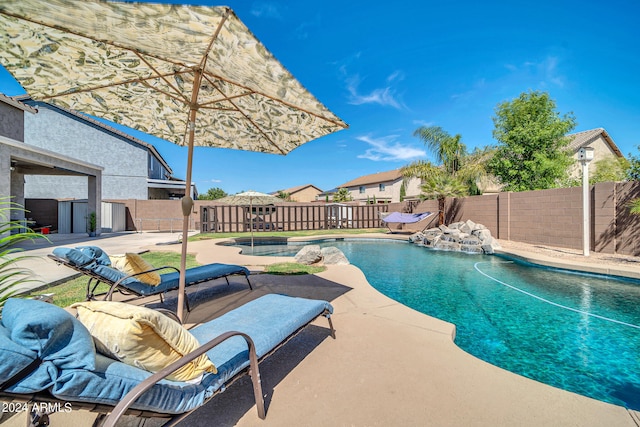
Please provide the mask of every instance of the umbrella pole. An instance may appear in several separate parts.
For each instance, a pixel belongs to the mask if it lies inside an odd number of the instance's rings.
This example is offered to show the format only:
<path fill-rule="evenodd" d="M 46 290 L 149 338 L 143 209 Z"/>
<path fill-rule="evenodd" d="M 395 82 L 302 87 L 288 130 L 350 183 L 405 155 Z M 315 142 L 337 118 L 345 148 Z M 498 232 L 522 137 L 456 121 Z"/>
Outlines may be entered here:
<path fill-rule="evenodd" d="M 182 200 L 183 222 L 183 229 L 180 266 L 179 283 L 177 302 L 177 316 L 182 323 L 184 320 L 183 313 L 184 309 L 186 274 L 186 261 L 188 240 L 189 222 L 190 215 L 193 208 L 193 200 L 191 197 L 191 189 L 192 169 L 194 145 L 195 133 L 195 123 L 197 112 L 197 107 L 196 105 L 198 93 L 202 77 L 202 70 L 195 70 L 191 106 L 189 115 L 188 132 L 188 151 L 185 190 L 185 195 Z"/>
<path fill-rule="evenodd" d="M 251 237 L 251 241 L 252 255 L 253 253 L 254 242 L 253 233 L 253 220 L 252 203 L 252 199 L 250 196 L 250 227 Z"/>

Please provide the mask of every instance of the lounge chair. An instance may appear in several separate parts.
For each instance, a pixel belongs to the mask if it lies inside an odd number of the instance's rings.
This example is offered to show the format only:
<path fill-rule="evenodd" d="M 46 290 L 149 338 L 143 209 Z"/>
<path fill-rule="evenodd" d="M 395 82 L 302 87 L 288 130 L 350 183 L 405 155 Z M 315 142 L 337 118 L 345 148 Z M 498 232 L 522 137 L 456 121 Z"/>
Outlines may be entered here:
<path fill-rule="evenodd" d="M 167 266 L 149 269 L 132 274 L 127 274 L 111 267 L 111 262 L 107 254 L 99 248 L 94 246 L 86 246 L 75 248 L 62 247 L 54 249 L 53 253 L 47 256 L 58 263 L 77 271 L 89 277 L 87 285 L 86 300 L 93 300 L 100 296 L 105 300 L 111 300 L 114 292 L 119 292 L 123 294 L 131 294 L 138 297 L 158 296 L 163 303 L 163 294 L 179 288 L 179 270 L 174 267 Z M 244 275 L 250 288 L 253 289 L 249 278 L 250 272 L 246 267 L 230 264 L 213 263 L 186 269 L 185 283 L 186 287 L 224 277 L 229 286 L 229 276 L 238 275 Z M 156 285 L 151 285 L 142 281 L 139 277 L 155 272 L 166 271 L 167 269 L 172 271 L 159 275 L 160 283 Z M 97 287 L 101 282 L 111 286 L 107 292 L 100 294 L 95 294 Z M 186 309 L 190 311 L 189 302 L 185 295 Z"/>
<path fill-rule="evenodd" d="M 155 374 L 97 352 L 91 332 L 95 334 L 94 326 L 87 327 L 66 310 L 43 301 L 10 298 L 3 308 L 0 332 L 0 399 L 28 403 L 29 408 L 49 408 L 53 411 L 60 408 L 85 409 L 100 413 L 107 426 L 113 426 L 124 413 L 141 417 L 161 417 L 175 424 L 202 405 L 248 371 L 251 376 L 258 414 L 263 420 L 266 415 L 258 364 L 319 316 L 328 318 L 331 337 L 336 337 L 330 317 L 333 308 L 328 302 L 273 294 L 269 294 L 249 302 L 213 320 L 187 331 L 196 339 L 196 349 Z M 198 383 L 164 379 L 204 353 L 217 369 L 217 373 L 205 372 Z M 32 421 L 32 425 L 48 425 L 47 414 L 34 411 L 30 415 L 40 419 L 41 424 Z M 172 323 L 165 316 L 158 314 L 157 324 Z M 117 305 L 121 302 L 89 302 L 85 304 Z M 142 342 L 141 348 L 150 348 Z"/>
<path fill-rule="evenodd" d="M 385 222 L 390 231 L 393 232 L 389 226 L 389 223 L 397 223 L 406 224 L 419 222 L 434 214 L 432 212 L 414 213 L 416 214 L 410 213 L 393 212 L 381 217 L 381 221 Z M 428 222 L 427 225 L 421 230 L 423 231 L 428 226 Z"/>

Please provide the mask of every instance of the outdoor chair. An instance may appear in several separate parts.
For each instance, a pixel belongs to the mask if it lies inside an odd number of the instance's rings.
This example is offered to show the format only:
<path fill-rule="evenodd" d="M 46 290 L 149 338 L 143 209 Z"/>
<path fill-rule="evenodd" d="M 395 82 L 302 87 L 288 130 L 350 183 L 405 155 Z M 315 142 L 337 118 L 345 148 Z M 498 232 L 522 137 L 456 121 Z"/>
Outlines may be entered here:
<path fill-rule="evenodd" d="M 95 425 L 101 421 L 112 427 L 123 414 L 167 419 L 172 425 L 203 405 L 245 373 L 250 373 L 259 418 L 265 419 L 266 414 L 258 364 L 319 316 L 328 318 L 330 335 L 336 338 L 330 316 L 333 310 L 329 302 L 272 294 L 268 294 L 251 301 L 217 318 L 187 331 L 177 322 L 152 309 L 111 301 L 92 301 L 75 304 L 77 318 L 67 310 L 42 301 L 12 298 L 7 301 L 2 312 L 0 333 L 0 399 L 26 403 L 30 409 L 55 408 L 83 409 L 100 413 Z M 112 344 L 121 350 L 135 342 L 136 349 L 126 349 L 131 354 L 105 354 L 101 347 L 108 346 L 103 334 L 123 330 L 120 334 L 121 343 Z M 186 341 L 185 336 L 193 342 L 192 350 L 181 352 L 172 361 L 158 344 L 149 340 L 161 341 L 163 345 L 177 348 L 177 343 Z M 162 366 L 156 370 L 138 368 L 142 356 L 136 352 L 150 350 Z M 48 425 L 48 414 L 31 411 L 31 425 Z M 195 379 L 177 379 L 170 376 L 194 366 L 203 368 L 191 371 Z M 153 331 L 140 342 L 143 334 L 140 330 Z"/>
<path fill-rule="evenodd" d="M 53 254 L 48 255 L 51 259 L 84 275 L 89 277 L 86 294 L 86 300 L 93 300 L 101 297 L 105 300 L 111 300 L 114 292 L 140 297 L 157 296 L 164 302 L 163 295 L 170 291 L 177 290 L 179 286 L 179 270 L 174 267 L 166 266 L 155 268 L 145 263 L 140 269 L 141 261 L 137 260 L 139 268 L 134 268 L 130 274 L 125 273 L 113 267 L 109 256 L 97 246 L 85 246 L 83 247 L 71 248 L 61 247 L 54 249 Z M 251 291 L 253 288 L 249 279 L 250 271 L 245 267 L 231 264 L 213 263 L 187 269 L 185 277 L 185 287 L 220 278 L 224 278 L 229 286 L 229 276 L 238 275 L 244 275 Z M 100 283 L 105 283 L 110 287 L 107 292 L 96 294 L 96 289 Z M 156 281 L 151 284 L 146 278 L 153 274 Z M 189 301 L 185 293 L 185 301 L 188 312 L 190 310 Z M 163 275 L 157 272 L 171 270 Z M 134 262 L 137 258 L 131 258 Z"/>

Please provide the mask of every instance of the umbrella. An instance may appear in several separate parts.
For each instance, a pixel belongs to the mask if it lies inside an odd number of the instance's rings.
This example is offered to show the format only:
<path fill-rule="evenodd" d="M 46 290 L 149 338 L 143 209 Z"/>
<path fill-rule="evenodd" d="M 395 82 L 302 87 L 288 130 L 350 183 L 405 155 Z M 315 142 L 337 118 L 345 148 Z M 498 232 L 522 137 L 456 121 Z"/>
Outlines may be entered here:
<path fill-rule="evenodd" d="M 253 206 L 261 206 L 272 205 L 280 202 L 284 202 L 284 200 L 275 196 L 269 194 L 252 191 L 248 191 L 246 192 L 238 193 L 234 195 L 224 197 L 217 200 L 219 202 L 235 205 L 249 205 L 250 218 L 251 248 L 253 249 L 254 244 L 253 231 Z"/>
<path fill-rule="evenodd" d="M 193 151 L 195 145 L 284 154 L 304 143 L 347 127 L 345 123 L 325 107 L 294 78 L 259 41 L 229 8 L 145 3 L 122 3 L 85 0 L 1 0 L 0 5 L 0 62 L 17 80 L 32 98 L 112 121 L 188 147 L 185 196 L 182 201 L 184 218 L 183 237 L 188 235 L 188 219 L 193 203 L 190 197 Z M 184 278 L 187 241 L 183 238 L 178 313 L 182 319 L 184 300 Z"/>

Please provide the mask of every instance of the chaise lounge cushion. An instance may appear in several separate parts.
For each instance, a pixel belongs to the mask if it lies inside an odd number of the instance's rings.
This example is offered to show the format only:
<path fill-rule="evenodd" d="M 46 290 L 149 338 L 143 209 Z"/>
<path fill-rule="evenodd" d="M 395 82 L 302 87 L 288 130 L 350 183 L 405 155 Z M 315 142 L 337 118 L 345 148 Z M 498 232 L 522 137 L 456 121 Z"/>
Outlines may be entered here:
<path fill-rule="evenodd" d="M 37 353 L 22 346 L 16 343 L 11 340 L 10 331 L 0 324 L 0 388 L 22 370 L 31 364 L 37 357 Z"/>
<path fill-rule="evenodd" d="M 76 266 L 91 269 L 91 267 L 95 266 L 95 261 L 93 257 L 79 250 L 79 249 L 63 247 L 58 247 L 53 250 L 53 254 L 58 257 L 63 259 L 67 259 L 68 261 Z"/>
<path fill-rule="evenodd" d="M 84 326 L 68 312 L 61 308 L 54 305 L 40 301 L 25 299 L 9 298 L 3 306 L 1 324 L 7 330 L 12 342 L 36 354 L 43 362 L 23 380 L 8 390 L 19 393 L 30 393 L 40 391 L 52 385 L 58 376 L 59 370 L 68 369 L 95 369 L 95 349 L 92 337 Z M 7 363 L 7 359 L 2 358 L 2 364 Z"/>
<path fill-rule="evenodd" d="M 107 265 L 107 266 L 111 265 L 111 261 L 109 257 L 100 247 L 94 246 L 80 246 L 75 249 L 80 251 L 84 254 L 91 257 L 97 264 L 102 265 Z"/>
<path fill-rule="evenodd" d="M 192 334 L 203 344 L 229 330 L 238 330 L 249 334 L 255 342 L 259 357 L 264 356 L 278 346 L 287 337 L 327 310 L 331 312 L 332 308 L 329 302 L 276 295 L 265 295 L 191 330 Z M 249 365 L 247 344 L 241 337 L 234 337 L 206 352 L 210 359 L 217 362 L 218 374 L 206 373 L 199 384 L 162 380 L 138 398 L 131 408 L 170 414 L 179 414 L 199 407 L 214 393 L 222 387 L 239 372 Z M 151 373 L 109 358 L 97 353 L 95 370 L 69 369 L 62 372 L 51 390 L 52 394 L 65 400 L 95 402 L 111 405 L 117 404 L 132 388 L 151 375 Z"/>
<path fill-rule="evenodd" d="M 159 312 L 148 308 L 112 301 L 90 301 L 71 305 L 78 310 L 78 318 L 95 339 L 96 346 L 99 352 L 128 364 L 150 372 L 156 372 L 198 348 L 200 344 L 183 326 Z M 177 370 L 167 379 L 177 381 L 187 381 L 198 379 L 205 372 L 216 372 L 216 368 L 205 354 Z"/>

